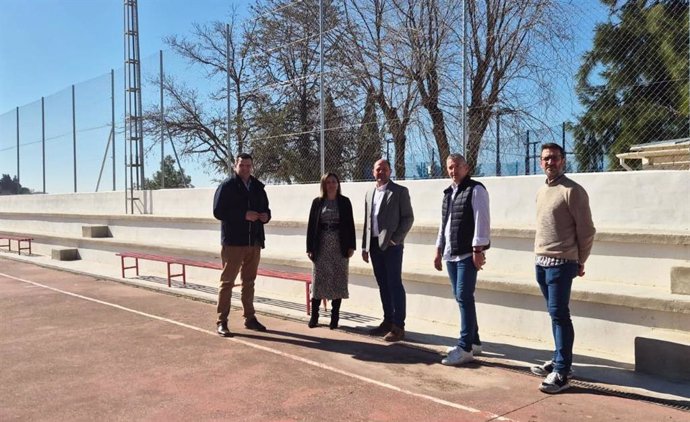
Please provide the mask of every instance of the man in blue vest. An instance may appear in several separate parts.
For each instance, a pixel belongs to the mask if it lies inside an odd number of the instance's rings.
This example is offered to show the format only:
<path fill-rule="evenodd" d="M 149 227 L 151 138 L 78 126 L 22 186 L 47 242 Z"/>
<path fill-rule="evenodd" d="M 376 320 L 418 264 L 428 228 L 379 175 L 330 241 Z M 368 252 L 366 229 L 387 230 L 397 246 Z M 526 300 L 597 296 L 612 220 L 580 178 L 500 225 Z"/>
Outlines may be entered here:
<path fill-rule="evenodd" d="M 474 361 L 474 356 L 481 353 L 481 344 L 479 336 L 474 295 L 478 272 L 486 262 L 485 251 L 490 245 L 490 223 L 489 196 L 484 186 L 469 176 L 469 168 L 464 157 L 459 154 L 450 154 L 446 162 L 446 169 L 453 183 L 443 192 L 442 217 L 437 238 L 434 265 L 437 270 L 442 271 L 442 261 L 445 261 L 453 294 L 459 306 L 461 323 L 460 337 L 456 346 L 448 349 L 448 356 L 442 360 L 442 364 L 451 366 L 462 365 Z"/>

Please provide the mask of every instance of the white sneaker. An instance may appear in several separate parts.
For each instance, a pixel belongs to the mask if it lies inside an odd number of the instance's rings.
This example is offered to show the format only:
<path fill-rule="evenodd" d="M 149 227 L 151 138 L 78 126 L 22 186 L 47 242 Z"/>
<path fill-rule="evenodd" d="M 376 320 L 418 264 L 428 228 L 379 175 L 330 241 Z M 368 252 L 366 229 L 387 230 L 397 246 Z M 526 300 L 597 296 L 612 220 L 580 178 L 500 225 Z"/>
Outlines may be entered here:
<path fill-rule="evenodd" d="M 474 356 L 481 356 L 482 354 L 483 348 L 482 350 L 482 345 L 473 344 L 472 347 L 472 351 Z M 449 354 L 454 350 L 458 348 L 457 344 L 456 346 L 449 347 L 446 349 L 446 353 Z"/>
<path fill-rule="evenodd" d="M 554 394 L 562 391 L 566 389 L 571 388 L 567 377 L 563 376 L 556 372 L 552 372 L 546 376 L 546 377 L 542 382 L 539 387 L 540 391 L 550 394 Z"/>
<path fill-rule="evenodd" d="M 474 361 L 473 351 L 467 352 L 460 348 L 456 348 L 448 354 L 448 356 L 441 361 L 442 364 L 448 366 L 454 366 L 463 365 Z"/>

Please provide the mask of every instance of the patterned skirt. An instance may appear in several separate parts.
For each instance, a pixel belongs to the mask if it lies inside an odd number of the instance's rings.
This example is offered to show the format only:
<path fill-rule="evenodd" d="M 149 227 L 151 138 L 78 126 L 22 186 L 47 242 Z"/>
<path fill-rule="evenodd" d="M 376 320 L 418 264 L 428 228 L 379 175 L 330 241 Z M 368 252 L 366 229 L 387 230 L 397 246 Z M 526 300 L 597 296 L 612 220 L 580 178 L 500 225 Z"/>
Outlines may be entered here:
<path fill-rule="evenodd" d="M 340 249 L 339 232 L 328 230 L 322 231 L 320 239 L 320 249 L 316 260 L 313 266 L 312 281 L 312 298 L 325 299 L 343 299 L 349 297 L 348 286 L 349 259 L 342 256 Z"/>

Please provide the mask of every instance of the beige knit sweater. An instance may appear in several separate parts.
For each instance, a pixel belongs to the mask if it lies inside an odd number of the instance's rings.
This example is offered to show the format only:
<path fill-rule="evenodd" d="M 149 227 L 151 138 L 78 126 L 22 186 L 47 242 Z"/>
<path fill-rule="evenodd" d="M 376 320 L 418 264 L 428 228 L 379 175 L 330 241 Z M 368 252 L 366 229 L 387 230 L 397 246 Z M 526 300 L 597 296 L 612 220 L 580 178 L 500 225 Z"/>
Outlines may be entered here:
<path fill-rule="evenodd" d="M 535 251 L 536 255 L 573 260 L 577 260 L 580 264 L 584 264 L 589 256 L 593 243 L 595 229 L 592 219 L 588 195 L 582 186 L 563 175 L 550 183 L 546 183 L 537 193 L 537 219 L 535 241 Z"/>

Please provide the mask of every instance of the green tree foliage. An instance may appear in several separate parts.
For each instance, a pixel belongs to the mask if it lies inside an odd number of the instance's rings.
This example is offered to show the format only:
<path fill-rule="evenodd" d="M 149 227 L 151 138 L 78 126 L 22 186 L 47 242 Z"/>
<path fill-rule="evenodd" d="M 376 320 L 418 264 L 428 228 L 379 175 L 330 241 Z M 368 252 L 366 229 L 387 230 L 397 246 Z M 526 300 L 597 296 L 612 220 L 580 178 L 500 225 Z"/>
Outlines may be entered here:
<path fill-rule="evenodd" d="M 596 26 L 593 49 L 585 55 L 578 75 L 577 90 L 579 100 L 587 110 L 580 116 L 574 132 L 576 142 L 575 151 L 582 172 L 602 170 L 605 154 L 609 155 L 609 169 L 620 169 L 615 154 L 627 151 L 631 145 L 685 137 L 688 133 L 688 0 L 630 0 L 626 1 L 602 0 L 610 9 L 609 21 Z"/>
<path fill-rule="evenodd" d="M 0 180 L 0 195 L 28 194 L 32 193 L 30 189 L 22 187 L 17 176 L 12 177 L 8 174 L 3 174 Z"/>
<path fill-rule="evenodd" d="M 176 160 L 169 155 L 164 158 L 162 174 L 160 170 L 155 173 L 151 179 L 146 178 L 145 183 L 145 189 L 152 190 L 161 189 L 161 175 L 163 175 L 164 184 L 164 188 L 192 188 L 191 181 L 191 176 L 186 176 L 182 170 L 176 168 Z"/>
<path fill-rule="evenodd" d="M 251 46 L 253 50 L 260 53 L 252 56 L 251 67 L 259 88 L 249 113 L 255 131 L 249 142 L 249 149 L 254 154 L 256 175 L 263 179 L 286 183 L 316 182 L 320 179 L 319 57 L 318 16 L 318 0 L 295 2 L 283 0 L 264 0 L 257 3 L 251 8 L 256 17 L 256 29 Z M 329 78 L 324 94 L 325 150 L 326 171 L 335 171 L 345 178 L 350 171 L 348 153 L 352 139 L 341 110 L 349 102 L 344 93 L 345 89 Z M 333 3 L 326 1 L 324 5 L 324 26 L 329 27 L 338 27 L 338 13 Z M 332 63 L 333 45 L 324 43 L 324 63 Z"/>

